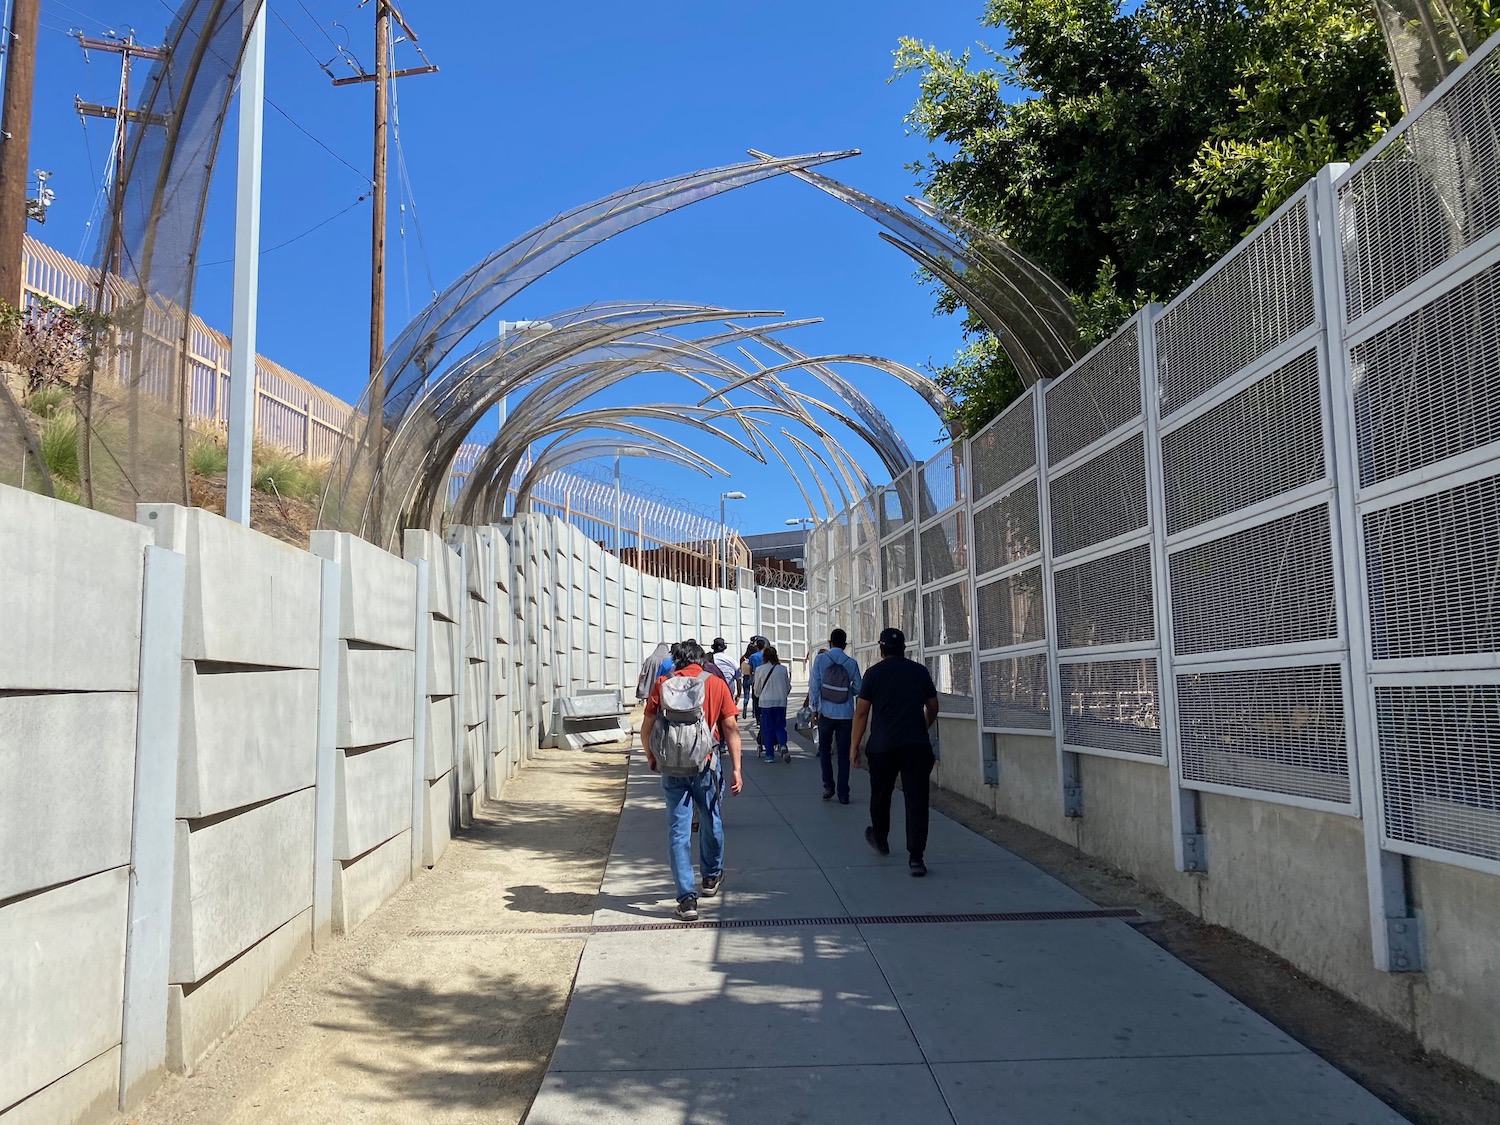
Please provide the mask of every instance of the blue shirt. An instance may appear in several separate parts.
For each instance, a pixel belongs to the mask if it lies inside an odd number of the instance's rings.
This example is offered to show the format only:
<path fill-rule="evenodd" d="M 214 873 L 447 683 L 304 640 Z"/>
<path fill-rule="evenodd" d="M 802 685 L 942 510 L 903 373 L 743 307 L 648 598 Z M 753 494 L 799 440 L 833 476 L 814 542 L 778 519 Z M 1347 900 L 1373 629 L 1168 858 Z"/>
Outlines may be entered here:
<path fill-rule="evenodd" d="M 658 671 L 658 678 L 672 676 L 674 671 L 674 661 L 669 655 L 661 664 Z"/>
<path fill-rule="evenodd" d="M 763 662 L 763 653 L 758 650 L 749 656 L 748 661 L 753 676 L 755 670 L 759 668 Z"/>
<path fill-rule="evenodd" d="M 857 662 L 840 648 L 831 648 L 826 652 L 819 654 L 814 661 L 811 672 L 808 691 L 809 707 L 823 717 L 834 719 L 850 719 L 854 718 L 856 698 L 862 686 L 862 679 Z M 849 693 L 846 702 L 835 703 L 821 698 L 821 687 L 826 671 L 834 661 L 840 664 L 848 671 L 850 679 Z"/>

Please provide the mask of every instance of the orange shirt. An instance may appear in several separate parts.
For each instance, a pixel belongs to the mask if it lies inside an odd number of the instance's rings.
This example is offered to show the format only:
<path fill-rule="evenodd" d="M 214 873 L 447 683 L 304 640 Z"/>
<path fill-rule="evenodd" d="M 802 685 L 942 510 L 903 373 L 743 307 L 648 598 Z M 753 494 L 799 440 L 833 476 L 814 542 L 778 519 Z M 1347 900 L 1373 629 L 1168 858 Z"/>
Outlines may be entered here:
<path fill-rule="evenodd" d="M 725 717 L 737 718 L 738 711 L 728 688 L 721 679 L 711 674 L 704 684 L 704 714 L 710 729 L 722 735 L 721 724 Z M 653 686 L 645 704 L 644 714 L 656 714 L 660 708 L 660 688 L 666 677 L 659 677 Z M 673 674 L 696 678 L 704 671 L 699 665 L 693 663 Z"/>

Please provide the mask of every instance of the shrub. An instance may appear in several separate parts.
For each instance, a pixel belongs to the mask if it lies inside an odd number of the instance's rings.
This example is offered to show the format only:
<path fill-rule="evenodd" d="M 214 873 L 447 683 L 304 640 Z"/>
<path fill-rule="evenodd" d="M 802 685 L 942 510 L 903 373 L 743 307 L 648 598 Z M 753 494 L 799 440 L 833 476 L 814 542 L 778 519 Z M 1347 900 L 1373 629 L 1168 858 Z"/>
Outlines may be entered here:
<path fill-rule="evenodd" d="M 68 390 L 63 386 L 51 385 L 34 391 L 24 400 L 27 409 L 43 418 L 52 418 L 68 403 L 70 396 Z"/>
<path fill-rule="evenodd" d="M 289 499 L 315 500 L 321 492 L 322 480 L 317 470 L 304 459 L 285 451 L 264 447 L 256 451 L 253 462 L 251 482 L 253 488 Z"/>
<path fill-rule="evenodd" d="M 40 439 L 41 454 L 48 470 L 54 479 L 69 482 L 75 485 L 80 481 L 80 470 L 77 440 L 77 419 L 70 413 L 61 413 L 50 417 L 42 429 Z"/>
<path fill-rule="evenodd" d="M 193 443 L 189 450 L 188 457 L 189 470 L 201 476 L 209 477 L 226 472 L 228 459 L 227 446 L 219 440 L 211 438 L 200 438 Z"/>

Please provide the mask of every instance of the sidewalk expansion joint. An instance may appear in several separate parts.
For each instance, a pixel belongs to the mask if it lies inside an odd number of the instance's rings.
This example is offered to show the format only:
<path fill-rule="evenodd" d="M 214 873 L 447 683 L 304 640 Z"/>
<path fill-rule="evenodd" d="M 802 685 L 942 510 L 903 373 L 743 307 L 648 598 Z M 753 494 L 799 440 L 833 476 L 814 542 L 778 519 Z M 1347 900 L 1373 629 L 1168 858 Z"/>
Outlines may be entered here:
<path fill-rule="evenodd" d="M 673 921 L 536 927 L 447 929 L 419 929 L 410 931 L 409 937 L 420 938 L 545 935 L 550 936 L 586 936 L 597 934 L 677 930 L 726 930 L 885 925 L 1081 921 L 1104 919 L 1143 922 L 1149 919 L 1130 907 L 1085 910 L 938 914 L 850 915 L 772 919 L 706 919 L 695 922 L 677 922 Z"/>

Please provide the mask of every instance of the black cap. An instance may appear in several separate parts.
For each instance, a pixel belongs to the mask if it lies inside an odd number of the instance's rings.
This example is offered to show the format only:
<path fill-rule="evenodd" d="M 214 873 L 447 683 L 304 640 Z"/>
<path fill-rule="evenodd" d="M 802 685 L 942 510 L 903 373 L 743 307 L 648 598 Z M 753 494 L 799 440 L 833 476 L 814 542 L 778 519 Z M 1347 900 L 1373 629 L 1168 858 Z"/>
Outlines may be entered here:
<path fill-rule="evenodd" d="M 898 628 L 885 628 L 879 635 L 878 644 L 882 650 L 903 651 L 906 646 L 906 639 L 903 632 Z"/>

